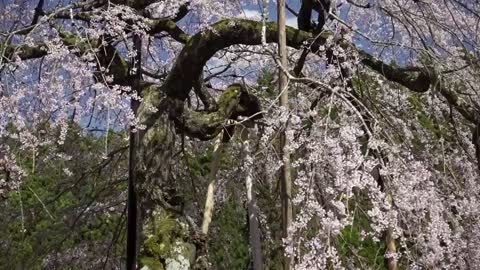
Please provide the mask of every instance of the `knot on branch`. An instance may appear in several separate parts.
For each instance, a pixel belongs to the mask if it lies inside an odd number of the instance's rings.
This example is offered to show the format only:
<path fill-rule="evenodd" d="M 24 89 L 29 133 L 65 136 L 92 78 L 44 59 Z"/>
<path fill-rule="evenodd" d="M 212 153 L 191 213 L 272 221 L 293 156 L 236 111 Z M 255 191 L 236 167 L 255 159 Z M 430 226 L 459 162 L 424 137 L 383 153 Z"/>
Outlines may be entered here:
<path fill-rule="evenodd" d="M 214 112 L 182 110 L 183 114 L 179 110 L 171 111 L 175 113 L 170 115 L 170 116 L 174 121 L 178 130 L 182 133 L 188 136 L 204 140 L 209 140 L 217 136 L 221 130 L 227 127 L 226 120 L 236 120 L 239 116 L 248 117 L 252 117 L 252 119 L 257 119 L 261 117 L 260 110 L 260 103 L 257 97 L 247 91 L 244 85 L 238 84 L 231 84 L 224 92 L 219 99 L 218 104 L 218 109 Z"/>

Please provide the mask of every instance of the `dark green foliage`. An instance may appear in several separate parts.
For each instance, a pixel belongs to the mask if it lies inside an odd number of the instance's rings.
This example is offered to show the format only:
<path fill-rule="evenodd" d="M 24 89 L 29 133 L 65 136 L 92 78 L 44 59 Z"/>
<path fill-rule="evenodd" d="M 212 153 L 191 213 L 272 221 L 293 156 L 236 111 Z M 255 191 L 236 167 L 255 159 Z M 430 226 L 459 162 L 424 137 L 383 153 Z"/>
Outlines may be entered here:
<path fill-rule="evenodd" d="M 248 234 L 247 214 L 245 209 L 241 202 L 236 200 L 231 196 L 225 203 L 222 209 L 217 213 L 215 213 L 216 217 L 212 221 L 212 228 L 215 230 L 211 232 L 212 236 L 209 242 L 209 254 L 210 260 L 214 265 L 215 269 L 246 269 L 250 261 Z"/>
<path fill-rule="evenodd" d="M 212 159 L 212 151 L 206 151 L 205 154 L 197 156 L 186 154 L 186 158 L 189 169 L 193 175 L 197 177 L 202 176 L 206 176 L 209 174 L 210 170 L 210 163 Z"/>
<path fill-rule="evenodd" d="M 260 73 L 260 75 L 257 80 L 257 85 L 256 89 L 258 93 L 258 96 L 268 98 L 274 97 L 277 95 L 277 91 L 276 86 L 273 82 L 275 78 L 275 72 L 277 71 L 272 71 L 268 69 L 264 68 Z"/>
<path fill-rule="evenodd" d="M 369 236 L 362 237 L 362 232 L 368 233 L 371 232 L 370 221 L 366 214 L 369 206 L 362 203 L 362 199 L 358 198 L 355 203 L 351 204 L 354 209 L 354 219 L 353 224 L 343 229 L 337 240 L 337 248 L 342 259 L 347 262 L 345 265 L 355 265 L 356 269 L 385 269 L 384 256 L 386 249 L 384 242 L 380 239 L 376 241 Z"/>
<path fill-rule="evenodd" d="M 103 158 L 105 149 L 104 137 L 100 138 L 90 135 L 82 135 L 77 127 L 72 127 L 63 145 L 56 144 L 40 147 L 35 156 L 35 161 L 31 152 L 19 149 L 18 145 L 10 144 L 10 148 L 17 153 L 17 160 L 23 168 L 31 168 L 29 174 L 23 181 L 19 191 L 11 192 L 6 200 L 0 202 L 2 209 L 0 213 L 0 269 L 46 269 L 47 259 L 57 254 L 60 258 L 68 260 L 67 253 L 79 247 L 88 246 L 93 252 L 101 252 L 103 258 L 116 258 L 123 253 L 123 243 L 121 235 L 123 215 L 123 201 L 119 196 L 125 185 L 122 178 L 126 155 L 120 150 L 114 155 Z M 124 147 L 124 142 L 119 135 L 112 132 L 109 138 L 109 148 L 115 150 Z M 67 269 L 92 266 L 92 262 L 86 262 L 84 266 L 75 267 L 49 261 L 48 266 L 57 269 Z M 54 153 L 72 156 L 71 160 L 59 159 Z M 65 167 L 72 172 L 72 176 L 64 172 Z M 87 251 L 85 256 L 92 256 Z M 96 259 L 100 259 L 96 253 Z M 102 263 L 103 259 L 97 262 Z"/>

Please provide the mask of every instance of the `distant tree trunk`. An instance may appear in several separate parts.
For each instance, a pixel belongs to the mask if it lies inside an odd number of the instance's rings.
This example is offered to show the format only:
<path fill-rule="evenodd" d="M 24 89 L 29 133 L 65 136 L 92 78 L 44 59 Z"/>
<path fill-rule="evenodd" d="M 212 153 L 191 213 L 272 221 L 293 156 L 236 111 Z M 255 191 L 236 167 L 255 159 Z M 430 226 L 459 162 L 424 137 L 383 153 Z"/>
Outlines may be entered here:
<path fill-rule="evenodd" d="M 222 134 L 219 134 L 216 140 L 214 145 L 212 161 L 211 160 L 209 178 L 210 182 L 208 186 L 206 199 L 205 204 L 203 221 L 202 226 L 202 233 L 206 235 L 208 234 L 209 226 L 211 222 L 215 203 L 215 198 L 214 198 L 217 181 L 216 176 L 220 164 L 221 156 L 223 149 Z"/>
<path fill-rule="evenodd" d="M 247 171 L 246 182 L 247 204 L 247 208 L 249 227 L 249 241 L 251 249 L 252 249 L 253 267 L 254 270 L 263 270 L 263 257 L 261 243 L 261 233 L 259 225 L 258 210 L 256 206 L 255 195 L 253 191 L 252 167 L 253 165 L 250 146 L 249 136 L 249 132 L 247 128 L 242 129 L 242 139 L 244 143 L 244 148 L 246 153 L 245 158 L 245 166 Z"/>
<path fill-rule="evenodd" d="M 280 148 L 283 165 L 281 171 L 281 186 L 282 194 L 281 198 L 282 202 L 282 229 L 284 238 L 288 238 L 288 229 L 292 222 L 291 186 L 290 165 L 290 156 L 287 149 L 288 143 L 288 139 L 285 132 L 288 127 L 288 120 L 285 127 L 285 130 L 280 135 Z M 283 69 L 287 70 L 287 55 L 286 38 L 285 15 L 285 0 L 278 0 L 277 14 L 278 20 L 278 52 L 280 59 L 280 63 L 282 67 L 279 67 L 279 80 L 280 102 L 280 106 L 285 108 L 288 112 L 288 81 L 287 74 L 283 73 Z M 292 258 L 284 254 L 284 260 L 283 265 L 285 270 L 291 269 L 292 264 Z"/>

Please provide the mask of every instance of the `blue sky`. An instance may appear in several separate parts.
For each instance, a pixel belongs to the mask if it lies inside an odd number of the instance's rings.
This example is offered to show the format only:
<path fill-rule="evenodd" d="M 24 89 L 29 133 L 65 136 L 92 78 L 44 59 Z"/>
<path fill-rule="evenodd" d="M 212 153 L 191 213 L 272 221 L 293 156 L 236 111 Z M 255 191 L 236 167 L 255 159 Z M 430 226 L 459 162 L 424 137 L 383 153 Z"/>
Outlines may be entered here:
<path fill-rule="evenodd" d="M 244 12 L 247 18 L 249 18 L 260 17 L 261 13 L 261 6 L 258 4 L 250 4 L 252 5 L 248 5 L 244 6 L 243 12 Z M 269 0 L 269 19 L 273 21 L 276 21 L 277 16 L 277 12 L 276 1 Z M 292 14 L 288 11 L 287 12 L 286 11 L 287 19 L 286 24 L 293 27 L 297 27 L 297 18 Z M 298 11 L 300 6 L 300 0 L 286 0 L 287 3 L 293 10 Z M 263 0 L 259 0 L 260 3 Z"/>

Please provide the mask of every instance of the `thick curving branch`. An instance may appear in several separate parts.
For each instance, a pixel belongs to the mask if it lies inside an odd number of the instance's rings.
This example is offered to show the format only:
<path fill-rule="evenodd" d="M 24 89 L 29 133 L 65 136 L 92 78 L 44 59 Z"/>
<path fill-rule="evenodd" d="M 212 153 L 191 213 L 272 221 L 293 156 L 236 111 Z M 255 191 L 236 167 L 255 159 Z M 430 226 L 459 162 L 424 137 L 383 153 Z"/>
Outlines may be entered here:
<path fill-rule="evenodd" d="M 48 54 L 48 47 L 44 44 L 39 44 L 34 46 L 24 45 L 0 45 L 0 56 L 1 58 L 0 62 L 9 62 L 13 61 L 14 56 L 18 56 L 20 59 L 25 60 L 39 58 L 44 56 Z"/>
<path fill-rule="evenodd" d="M 477 108 L 467 103 L 460 98 L 457 93 L 453 90 L 448 89 L 445 85 L 439 84 L 437 87 L 437 89 L 441 95 L 445 98 L 449 105 L 456 109 L 464 118 L 476 126 L 480 125 L 480 114 Z"/>
<path fill-rule="evenodd" d="M 69 47 L 76 47 L 79 51 L 75 54 L 79 56 L 90 50 L 97 49 L 96 55 L 98 60 L 97 65 L 97 69 L 100 70 L 104 69 L 106 75 L 111 76 L 113 79 L 111 83 L 126 86 L 132 86 L 132 77 L 129 72 L 130 70 L 130 64 L 122 57 L 114 46 L 110 44 L 102 45 L 101 41 L 95 40 L 88 41 L 68 31 L 58 30 L 60 36 L 64 44 Z M 98 80 L 101 81 L 100 77 L 96 76 Z"/>
<path fill-rule="evenodd" d="M 170 98 L 177 99 L 181 101 L 186 100 L 195 81 L 202 73 L 206 62 L 217 52 L 230 46 L 239 44 L 248 45 L 261 45 L 262 24 L 260 22 L 241 19 L 226 19 L 214 24 L 211 29 L 203 31 L 191 37 L 186 44 L 177 58 L 175 64 L 162 87 Z M 290 47 L 297 48 L 301 48 L 303 44 L 312 38 L 312 34 L 289 27 L 287 29 L 287 43 Z M 277 26 L 272 22 L 267 24 L 266 35 L 267 42 L 276 42 L 277 38 Z"/>
<path fill-rule="evenodd" d="M 437 91 L 444 97 L 448 104 L 454 108 L 467 120 L 475 125 L 480 124 L 480 114 L 476 108 L 462 100 L 455 91 L 448 88 L 440 79 L 434 70 L 426 67 L 411 68 L 407 69 L 393 66 L 384 63 L 380 60 L 360 50 L 357 50 L 363 58 L 362 63 L 383 76 L 390 81 L 395 82 L 405 87 L 414 92 L 422 93 L 426 92 L 430 89 Z"/>
<path fill-rule="evenodd" d="M 406 70 L 392 65 L 386 64 L 382 61 L 360 50 L 357 50 L 363 58 L 362 63 L 383 76 L 390 81 L 398 83 L 412 91 L 421 93 L 428 91 L 433 80 L 428 70 L 424 68 L 415 68 L 410 70 Z"/>
<path fill-rule="evenodd" d="M 144 101 L 139 111 L 139 117 L 141 122 L 148 127 L 152 126 L 156 120 L 163 112 L 167 111 L 169 116 L 184 133 L 190 136 L 202 139 L 208 139 L 217 134 L 221 131 L 223 122 L 227 119 L 241 115 L 248 116 L 258 113 L 259 108 L 253 109 L 257 104 L 249 94 L 241 94 L 240 98 L 226 99 L 227 107 L 221 99 L 217 110 L 213 112 L 195 112 L 184 114 L 184 103 L 198 79 L 202 74 L 206 62 L 217 52 L 232 45 L 242 44 L 247 45 L 260 45 L 262 36 L 262 23 L 255 21 L 240 19 L 227 19 L 216 23 L 208 30 L 198 33 L 190 38 L 177 58 L 173 67 L 162 86 L 150 87 L 144 97 Z M 287 26 L 287 44 L 291 47 L 299 49 L 306 41 L 313 39 L 311 34 Z M 277 42 L 277 25 L 272 21 L 266 25 L 266 36 L 267 42 Z M 223 95 L 228 95 L 228 91 Z M 167 97 L 162 97 L 163 93 Z M 248 104 L 245 102 L 253 102 Z"/>
<path fill-rule="evenodd" d="M 169 34 L 172 38 L 179 42 L 184 44 L 188 42 L 188 41 L 190 37 L 191 36 L 186 33 L 178 26 L 174 20 L 168 19 L 161 19 L 157 20 L 153 20 L 153 21 L 149 23 L 150 28 L 151 29 L 147 32 L 152 35 L 162 32 L 165 32 Z"/>

